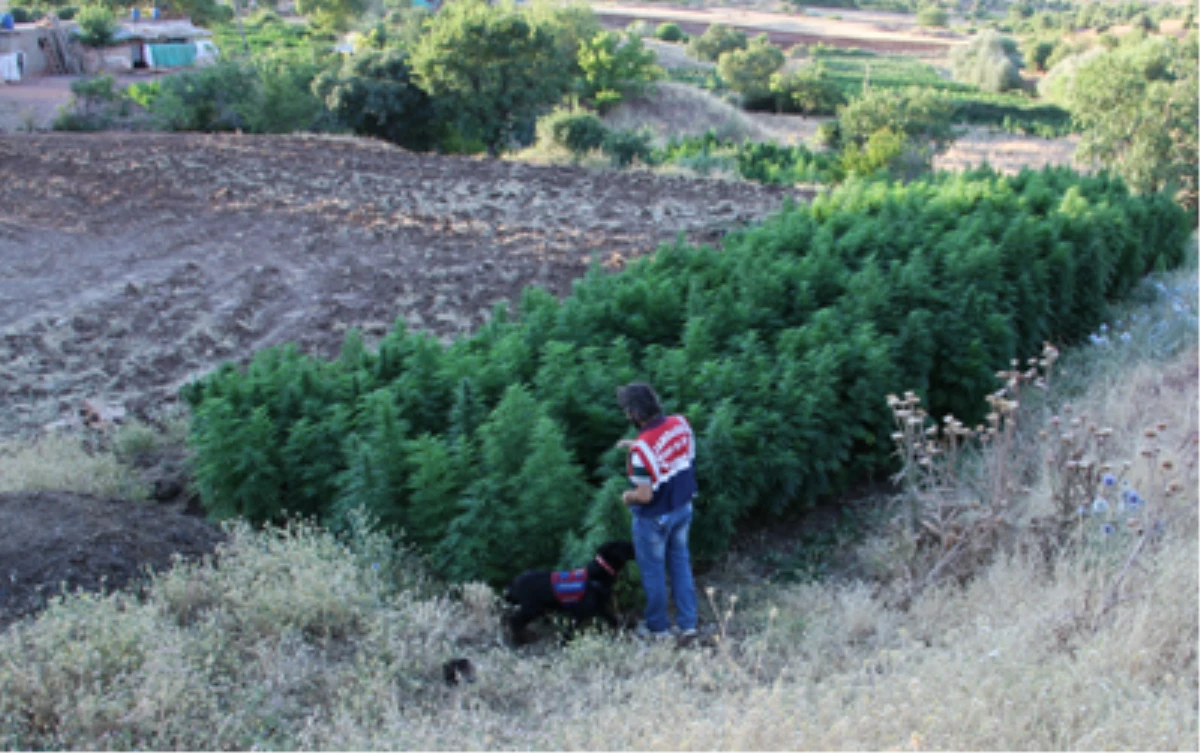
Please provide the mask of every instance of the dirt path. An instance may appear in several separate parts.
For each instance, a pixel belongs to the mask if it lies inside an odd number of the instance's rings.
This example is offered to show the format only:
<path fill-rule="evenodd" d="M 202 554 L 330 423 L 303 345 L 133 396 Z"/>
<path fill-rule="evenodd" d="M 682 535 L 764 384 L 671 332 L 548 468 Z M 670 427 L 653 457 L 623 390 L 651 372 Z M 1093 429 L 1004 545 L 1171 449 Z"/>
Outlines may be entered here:
<path fill-rule="evenodd" d="M 0 136 L 0 159 L 7 179 L 0 187 L 0 404 L 0 437 L 32 431 L 73 413 L 87 396 L 126 407 L 133 416 L 150 414 L 173 401 L 180 385 L 226 360 L 243 360 L 259 349 L 289 341 L 326 356 L 336 353 L 348 327 L 363 328 L 369 338 L 381 336 L 401 314 L 411 326 L 451 338 L 481 324 L 498 301 L 513 301 L 531 283 L 564 295 L 594 258 L 615 266 L 685 232 L 694 240 L 717 240 L 723 231 L 775 211 L 791 190 L 740 184 L 408 153 L 380 143 L 350 139 L 150 134 L 52 134 Z"/>
<path fill-rule="evenodd" d="M 882 53 L 939 56 L 963 41 L 958 35 L 944 31 L 924 31 L 888 18 L 867 16 L 836 19 L 800 13 L 782 13 L 738 7 L 686 8 L 668 5 L 645 5 L 614 3 L 592 3 L 592 8 L 602 22 L 611 28 L 623 28 L 635 21 L 642 20 L 654 24 L 674 22 L 689 35 L 702 34 L 710 25 L 718 23 L 742 29 L 753 35 L 765 33 L 772 42 L 786 48 L 797 44 L 810 45 L 818 43 L 845 48 L 856 47 Z"/>

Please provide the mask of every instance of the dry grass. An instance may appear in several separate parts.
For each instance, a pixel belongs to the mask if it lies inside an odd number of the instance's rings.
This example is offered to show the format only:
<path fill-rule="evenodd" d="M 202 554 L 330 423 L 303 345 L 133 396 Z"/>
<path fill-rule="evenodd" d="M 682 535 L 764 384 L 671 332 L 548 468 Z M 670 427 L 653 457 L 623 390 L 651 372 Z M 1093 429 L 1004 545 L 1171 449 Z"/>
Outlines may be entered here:
<path fill-rule="evenodd" d="M 133 469 L 122 463 L 114 451 L 97 448 L 94 443 L 76 434 L 47 434 L 34 441 L 0 441 L 0 492 L 55 490 L 70 491 L 102 497 L 117 497 L 140 500 L 147 498 L 147 492 Z"/>
<path fill-rule="evenodd" d="M 1051 139 L 1011 134 L 980 126 L 970 126 L 965 129 L 966 133 L 951 144 L 947 150 L 935 157 L 934 168 L 938 170 L 960 171 L 986 163 L 1004 174 L 1015 174 L 1026 168 L 1037 170 L 1047 166 L 1072 166 L 1079 140 L 1078 136 Z"/>
<path fill-rule="evenodd" d="M 1148 310 L 1145 341 L 1114 337 L 1062 362 L 1093 385 L 1073 399 L 1072 412 L 1114 429 L 1113 459 L 1130 458 L 1129 480 L 1146 495 L 1145 536 L 1104 536 L 1098 519 L 1087 517 L 1084 544 L 1050 550 L 1017 546 L 999 554 L 964 585 L 942 584 L 926 590 L 905 609 L 896 609 L 877 581 L 770 588 L 717 575 L 713 603 L 726 638 L 716 648 L 687 650 L 589 634 L 564 648 L 518 653 L 500 645 L 498 610 L 487 588 L 473 584 L 446 594 L 419 577 L 418 565 L 364 530 L 344 541 L 303 525 L 284 535 L 237 529 L 217 560 L 159 575 L 142 602 L 127 596 L 64 598 L 41 616 L 0 634 L 0 745 L 6 748 L 565 749 L 1195 749 L 1198 731 L 1197 420 L 1196 286 L 1194 269 L 1168 279 Z M 479 668 L 477 683 L 450 688 L 441 681 L 440 664 L 453 656 L 469 656 Z M 1052 505 L 1041 484 L 1029 495 L 1026 523 Z M 1182 488 L 1168 497 L 1160 465 L 1169 452 Z M 1139 454 L 1152 445 L 1162 448 L 1153 473 Z M 1017 542 L 1037 543 L 1037 530 L 1025 524 Z M 1048 446 L 1035 442 L 1026 451 L 1043 454 Z"/>
<path fill-rule="evenodd" d="M 652 133 L 656 142 L 661 145 L 671 137 L 699 136 L 712 129 L 722 139 L 761 141 L 771 140 L 771 134 L 746 116 L 739 108 L 706 91 L 693 86 L 672 82 L 660 82 L 646 95 L 626 102 L 614 109 L 605 119 L 607 126 L 616 129 L 636 130 L 647 129 Z"/>

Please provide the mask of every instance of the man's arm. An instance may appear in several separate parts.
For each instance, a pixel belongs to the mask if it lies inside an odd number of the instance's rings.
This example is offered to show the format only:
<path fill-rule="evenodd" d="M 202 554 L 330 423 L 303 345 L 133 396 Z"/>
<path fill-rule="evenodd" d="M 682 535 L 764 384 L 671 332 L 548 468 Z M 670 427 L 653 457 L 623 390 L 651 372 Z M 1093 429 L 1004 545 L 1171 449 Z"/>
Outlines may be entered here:
<path fill-rule="evenodd" d="M 630 475 L 629 480 L 634 484 L 634 488 L 624 492 L 622 496 L 623 503 L 627 505 L 638 504 L 642 505 L 650 503 L 653 497 L 653 489 L 650 471 L 646 467 L 639 453 L 631 450 L 630 465 Z"/>

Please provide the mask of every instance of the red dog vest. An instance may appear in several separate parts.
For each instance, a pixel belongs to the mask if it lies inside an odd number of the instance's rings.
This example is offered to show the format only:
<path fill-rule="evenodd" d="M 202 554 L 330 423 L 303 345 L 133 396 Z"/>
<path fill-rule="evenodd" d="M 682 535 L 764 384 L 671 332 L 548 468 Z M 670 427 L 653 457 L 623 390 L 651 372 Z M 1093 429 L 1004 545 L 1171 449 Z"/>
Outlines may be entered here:
<path fill-rule="evenodd" d="M 586 590 L 587 582 L 587 570 L 582 568 L 577 570 L 561 571 L 551 573 L 551 580 L 554 593 L 559 602 L 564 605 L 573 605 L 582 599 Z"/>

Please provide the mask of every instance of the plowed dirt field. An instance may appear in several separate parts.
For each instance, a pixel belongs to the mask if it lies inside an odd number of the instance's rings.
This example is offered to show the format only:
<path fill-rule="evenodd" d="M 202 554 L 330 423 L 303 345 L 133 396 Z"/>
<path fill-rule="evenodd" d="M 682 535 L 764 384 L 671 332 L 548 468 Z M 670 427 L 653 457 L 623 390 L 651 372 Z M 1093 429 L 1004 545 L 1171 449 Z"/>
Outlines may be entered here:
<path fill-rule="evenodd" d="M 483 322 L 497 301 L 516 300 L 525 285 L 540 285 L 561 296 L 594 259 L 613 267 L 683 233 L 694 240 L 716 241 L 724 231 L 775 211 L 791 190 L 713 181 L 415 154 L 375 142 L 350 139 L 112 133 L 89 135 L 57 134 L 0 136 L 0 406 L 0 437 L 26 433 L 75 414 L 86 397 L 148 416 L 174 400 L 179 385 L 226 360 L 244 360 L 260 348 L 292 341 L 313 354 L 335 355 L 347 328 L 359 327 L 371 338 L 382 335 L 401 314 L 412 327 L 452 338 Z"/>

